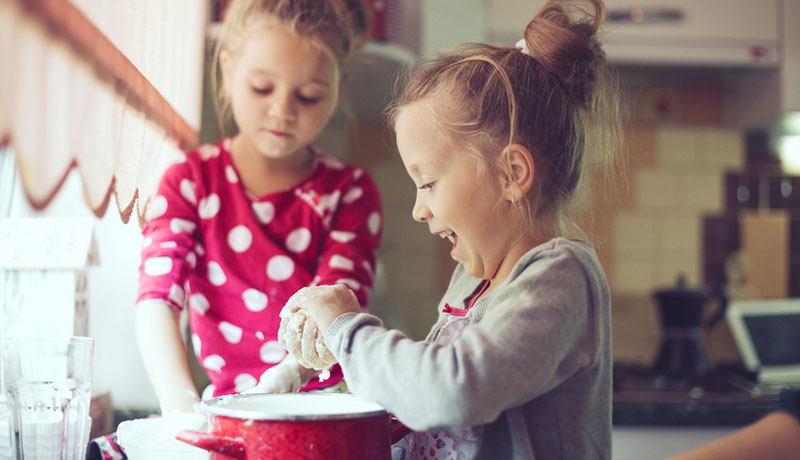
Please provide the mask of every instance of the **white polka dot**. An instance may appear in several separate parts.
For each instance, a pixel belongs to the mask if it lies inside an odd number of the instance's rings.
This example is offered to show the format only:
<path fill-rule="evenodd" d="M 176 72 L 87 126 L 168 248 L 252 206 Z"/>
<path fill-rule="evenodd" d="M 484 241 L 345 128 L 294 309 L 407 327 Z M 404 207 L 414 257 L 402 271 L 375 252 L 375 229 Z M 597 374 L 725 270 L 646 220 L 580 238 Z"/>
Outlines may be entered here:
<path fill-rule="evenodd" d="M 358 180 L 359 179 L 363 176 L 365 170 L 358 168 L 354 170 L 353 176 L 354 180 Z"/>
<path fill-rule="evenodd" d="M 271 258 L 267 264 L 266 274 L 272 281 L 283 281 L 291 277 L 294 272 L 294 262 L 288 257 L 283 255 L 279 255 Z"/>
<path fill-rule="evenodd" d="M 252 208 L 260 222 L 263 224 L 267 224 L 271 222 L 275 215 L 275 209 L 274 205 L 270 202 L 255 202 L 252 204 Z"/>
<path fill-rule="evenodd" d="M 194 222 L 184 219 L 178 218 L 174 218 L 170 220 L 170 230 L 174 233 L 178 233 L 182 232 L 187 233 L 192 233 L 196 227 L 196 225 Z"/>
<path fill-rule="evenodd" d="M 235 391 L 239 393 L 254 387 L 257 383 L 256 378 L 249 374 L 245 373 L 235 376 L 234 381 Z"/>
<path fill-rule="evenodd" d="M 246 226 L 238 225 L 229 232 L 227 239 L 229 247 L 235 252 L 240 253 L 245 252 L 251 245 L 253 240 L 253 236 L 250 230 Z"/>
<path fill-rule="evenodd" d="M 268 363 L 278 363 L 283 359 L 287 352 L 279 342 L 273 340 L 265 343 L 261 346 L 259 352 L 260 358 L 263 362 Z"/>
<path fill-rule="evenodd" d="M 356 233 L 345 231 L 333 231 L 329 234 L 333 240 L 342 243 L 347 243 L 351 241 L 356 237 Z"/>
<path fill-rule="evenodd" d="M 168 207 L 168 203 L 166 198 L 161 195 L 157 195 L 151 202 L 149 208 L 149 218 L 154 219 L 160 217 L 166 213 Z"/>
<path fill-rule="evenodd" d="M 219 156 L 220 150 L 218 146 L 214 145 L 206 144 L 208 145 L 203 145 L 198 148 L 198 151 L 201 157 L 205 160 Z"/>
<path fill-rule="evenodd" d="M 196 192 L 196 186 L 195 182 L 188 179 L 183 179 L 180 183 L 179 188 L 181 196 L 188 202 L 193 205 L 197 205 Z"/>
<path fill-rule="evenodd" d="M 350 259 L 343 256 L 336 254 L 338 255 L 333 255 L 330 259 L 329 264 L 331 268 L 335 268 L 340 269 L 352 271 L 354 268 L 354 262 Z"/>
<path fill-rule="evenodd" d="M 267 306 L 268 302 L 268 298 L 266 294 L 256 289 L 251 288 L 246 290 L 242 293 L 242 298 L 247 309 L 254 312 L 258 312 L 264 310 Z"/>
<path fill-rule="evenodd" d="M 355 291 L 361 288 L 361 284 L 357 281 L 353 279 L 346 278 L 344 279 L 338 279 L 335 284 L 342 284 L 346 286 L 352 290 Z"/>
<path fill-rule="evenodd" d="M 193 333 L 191 336 L 192 343 L 194 354 L 199 357 L 201 353 L 202 347 L 202 342 L 199 336 L 198 335 Z"/>
<path fill-rule="evenodd" d="M 148 237 L 143 240 L 142 245 L 143 248 L 149 246 L 153 241 L 152 237 Z"/>
<path fill-rule="evenodd" d="M 161 276 L 171 272 L 173 266 L 172 259 L 168 257 L 154 257 L 146 260 L 144 264 L 144 272 L 149 276 Z"/>
<path fill-rule="evenodd" d="M 372 267 L 368 261 L 364 260 L 363 262 L 362 260 L 362 265 L 369 274 L 374 275 L 374 273 Z"/>
<path fill-rule="evenodd" d="M 259 331 L 256 331 L 255 335 L 257 339 L 262 341 L 264 340 L 264 336 L 263 332 Z"/>
<path fill-rule="evenodd" d="M 185 299 L 185 293 L 183 289 L 177 284 L 173 284 L 170 288 L 169 299 L 175 303 L 176 305 L 183 306 Z"/>
<path fill-rule="evenodd" d="M 380 229 L 381 223 L 381 215 L 377 212 L 373 212 L 369 217 L 367 222 L 369 230 L 373 235 L 377 235 Z"/>
<path fill-rule="evenodd" d="M 290 232 L 286 239 L 286 245 L 288 249 L 296 253 L 301 253 L 308 249 L 312 236 L 310 231 L 307 228 L 301 227 Z"/>
<path fill-rule="evenodd" d="M 320 281 L 321 281 L 321 277 L 317 275 L 318 276 L 315 276 L 309 286 L 314 287 L 312 286 L 317 286 Z"/>
<path fill-rule="evenodd" d="M 359 187 L 355 187 L 350 190 L 345 195 L 342 200 L 344 204 L 351 204 L 363 195 L 363 190 Z"/>
<path fill-rule="evenodd" d="M 197 257 L 195 253 L 193 252 L 188 252 L 186 256 L 186 260 L 190 267 L 194 269 L 196 267 L 197 261 Z"/>
<path fill-rule="evenodd" d="M 204 359 L 202 364 L 205 369 L 213 371 L 220 372 L 225 365 L 225 361 L 221 356 L 217 355 L 209 355 Z"/>
<path fill-rule="evenodd" d="M 219 322 L 218 328 L 220 332 L 226 340 L 230 343 L 235 344 L 240 342 L 242 335 L 242 329 L 234 324 L 225 321 Z"/>
<path fill-rule="evenodd" d="M 208 276 L 209 282 L 215 286 L 219 286 L 223 285 L 227 281 L 227 277 L 221 267 L 217 262 L 212 261 L 207 264 Z"/>
<path fill-rule="evenodd" d="M 234 184 L 239 182 L 239 179 L 237 174 L 235 170 L 232 165 L 227 165 L 225 169 L 225 172 L 226 178 L 230 183 Z"/>
<path fill-rule="evenodd" d="M 210 306 L 209 302 L 203 294 L 199 293 L 194 293 L 189 296 L 189 306 L 195 310 L 198 314 L 203 315 L 209 310 Z"/>
<path fill-rule="evenodd" d="M 203 246 L 198 244 L 198 245 L 195 246 L 194 250 L 197 254 L 198 256 L 203 257 L 205 254 L 205 250 Z"/>
<path fill-rule="evenodd" d="M 221 205 L 219 197 L 217 194 L 211 194 L 201 199 L 198 205 L 198 216 L 203 219 L 210 219 L 216 216 L 220 210 L 220 205 Z"/>
<path fill-rule="evenodd" d="M 223 146 L 225 150 L 230 151 L 232 143 L 231 144 L 232 138 L 226 138 L 223 142 Z"/>

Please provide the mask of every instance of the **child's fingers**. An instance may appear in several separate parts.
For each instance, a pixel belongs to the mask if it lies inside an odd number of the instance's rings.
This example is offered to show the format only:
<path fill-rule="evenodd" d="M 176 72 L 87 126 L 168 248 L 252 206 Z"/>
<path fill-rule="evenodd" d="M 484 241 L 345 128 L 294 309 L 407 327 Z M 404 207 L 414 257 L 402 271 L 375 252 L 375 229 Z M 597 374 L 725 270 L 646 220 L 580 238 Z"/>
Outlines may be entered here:
<path fill-rule="evenodd" d="M 324 336 L 318 331 L 317 336 L 315 342 L 315 346 L 318 354 L 321 360 L 325 365 L 325 367 L 329 367 L 337 362 L 336 358 L 332 354 L 326 345 L 324 340 Z"/>
<path fill-rule="evenodd" d="M 311 367 L 315 369 L 322 369 L 326 367 L 319 357 L 316 347 L 316 338 L 318 334 L 318 328 L 316 324 L 313 320 L 309 319 L 305 321 L 303 329 L 302 346 L 302 355 L 305 360 L 312 365 Z"/>
<path fill-rule="evenodd" d="M 279 339 L 288 352 L 297 359 L 299 363 L 305 367 L 309 367 L 307 362 L 302 359 L 302 331 L 306 316 L 300 312 L 296 312 L 289 317 L 282 320 L 281 325 L 284 326 L 283 335 L 279 336 Z"/>
<path fill-rule="evenodd" d="M 298 305 L 293 303 L 288 303 L 283 306 L 279 314 L 279 318 L 288 318 L 294 313 L 300 310 L 302 308 Z"/>

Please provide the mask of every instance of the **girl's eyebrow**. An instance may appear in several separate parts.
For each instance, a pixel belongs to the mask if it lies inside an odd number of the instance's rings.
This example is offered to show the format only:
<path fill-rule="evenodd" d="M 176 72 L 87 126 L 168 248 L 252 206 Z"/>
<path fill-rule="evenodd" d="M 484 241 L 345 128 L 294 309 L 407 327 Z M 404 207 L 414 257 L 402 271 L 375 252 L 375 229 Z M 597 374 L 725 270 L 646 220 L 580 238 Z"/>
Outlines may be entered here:
<path fill-rule="evenodd" d="M 275 77 L 277 75 L 274 73 L 266 70 L 260 69 L 251 69 L 249 73 L 251 75 L 271 77 Z M 323 79 L 315 78 L 311 80 L 311 83 L 318 84 L 326 87 L 330 86 L 330 82 Z"/>

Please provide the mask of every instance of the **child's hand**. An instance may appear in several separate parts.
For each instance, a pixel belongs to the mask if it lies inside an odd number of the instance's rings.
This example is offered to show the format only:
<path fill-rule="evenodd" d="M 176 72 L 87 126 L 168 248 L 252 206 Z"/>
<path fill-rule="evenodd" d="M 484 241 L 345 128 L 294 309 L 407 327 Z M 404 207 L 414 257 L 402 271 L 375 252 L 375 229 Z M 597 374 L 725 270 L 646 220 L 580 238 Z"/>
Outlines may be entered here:
<path fill-rule="evenodd" d="M 296 292 L 288 301 L 281 313 L 281 317 L 289 316 L 289 314 L 301 310 L 308 316 L 312 317 L 323 337 L 331 323 L 341 314 L 349 312 L 361 312 L 362 310 L 354 293 L 344 285 L 326 285 L 324 286 L 306 287 Z"/>
<path fill-rule="evenodd" d="M 360 312 L 361 308 L 355 295 L 343 285 L 329 286 L 308 287 L 300 290 L 289 299 L 280 314 L 282 319 L 278 335 L 278 340 L 300 364 L 306 367 L 323 370 L 334 364 L 336 360 L 324 343 L 324 333 L 336 317 L 343 313 L 351 311 Z"/>
<path fill-rule="evenodd" d="M 244 394 L 267 393 L 284 393 L 297 392 L 303 384 L 300 369 L 300 365 L 291 354 L 278 364 L 268 369 L 260 376 L 258 384 L 254 387 L 242 392 Z"/>
<path fill-rule="evenodd" d="M 278 340 L 302 366 L 313 369 L 324 370 L 334 364 L 336 360 L 324 344 L 324 337 L 320 334 L 316 323 L 302 309 L 290 308 L 285 307 L 281 313 L 282 320 L 278 334 Z"/>

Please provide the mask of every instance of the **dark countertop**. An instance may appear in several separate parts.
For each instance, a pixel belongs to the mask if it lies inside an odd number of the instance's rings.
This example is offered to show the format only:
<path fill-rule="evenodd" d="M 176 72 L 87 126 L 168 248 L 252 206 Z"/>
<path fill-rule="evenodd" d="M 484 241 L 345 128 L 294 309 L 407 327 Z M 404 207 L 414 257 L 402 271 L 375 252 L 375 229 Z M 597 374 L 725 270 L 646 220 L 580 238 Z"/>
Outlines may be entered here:
<path fill-rule="evenodd" d="M 656 375 L 646 369 L 634 367 L 614 366 L 613 421 L 614 425 L 669 425 L 742 426 L 754 422 L 778 407 L 778 388 L 766 389 L 755 384 L 753 376 L 737 368 L 717 368 L 704 375 L 681 378 L 668 377 Z"/>
<path fill-rule="evenodd" d="M 768 395 L 749 397 L 733 397 L 729 395 L 708 393 L 694 398 L 684 394 L 666 394 L 654 392 L 615 392 L 613 396 L 613 425 L 667 425 L 742 426 L 754 422 L 778 407 L 777 395 Z"/>

